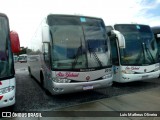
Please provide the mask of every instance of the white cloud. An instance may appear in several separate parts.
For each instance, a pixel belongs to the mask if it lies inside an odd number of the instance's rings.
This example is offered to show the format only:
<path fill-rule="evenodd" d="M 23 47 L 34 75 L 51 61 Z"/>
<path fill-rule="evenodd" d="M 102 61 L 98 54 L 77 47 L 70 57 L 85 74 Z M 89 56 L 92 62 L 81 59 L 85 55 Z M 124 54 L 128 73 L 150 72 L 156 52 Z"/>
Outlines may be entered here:
<path fill-rule="evenodd" d="M 159 8 L 160 6 L 160 0 L 150 1 L 150 3 L 147 2 L 147 0 L 143 0 L 145 1 L 141 1 L 139 5 L 139 11 L 135 14 L 134 19 L 138 22 L 136 23 L 149 24 L 151 26 L 153 26 L 160 25 L 160 20 L 159 22 L 160 15 L 158 16 L 154 14 L 156 13 L 152 12 L 152 13 L 148 11 Z"/>
<path fill-rule="evenodd" d="M 7 14 L 10 20 L 10 24 L 11 28 L 12 29 L 16 30 L 19 34 L 21 42 L 21 46 L 27 46 L 28 43 L 34 34 L 34 33 L 42 19 L 43 16 L 48 13 L 70 14 L 81 14 L 89 16 L 94 16 L 103 18 L 106 24 L 123 23 L 128 23 L 135 22 L 145 24 L 156 25 L 160 24 L 160 16 L 153 17 L 154 13 L 147 14 L 147 11 L 154 8 L 158 7 L 160 4 L 160 0 L 155 0 L 149 3 L 145 0 L 0 0 L 1 4 L 0 5 L 0 12 L 3 12 Z"/>

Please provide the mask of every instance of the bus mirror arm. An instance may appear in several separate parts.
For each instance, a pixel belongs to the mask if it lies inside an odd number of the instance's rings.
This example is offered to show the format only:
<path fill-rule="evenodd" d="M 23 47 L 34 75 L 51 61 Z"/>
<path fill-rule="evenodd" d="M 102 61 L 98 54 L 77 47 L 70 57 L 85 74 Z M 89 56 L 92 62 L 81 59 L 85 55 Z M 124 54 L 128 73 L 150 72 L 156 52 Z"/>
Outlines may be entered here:
<path fill-rule="evenodd" d="M 111 36 L 112 35 L 110 30 L 107 34 L 109 36 Z"/>
<path fill-rule="evenodd" d="M 116 35 L 116 37 L 119 43 L 119 47 L 121 48 L 125 48 L 125 36 L 124 38 L 123 34 L 116 30 L 112 30 L 111 33 Z"/>

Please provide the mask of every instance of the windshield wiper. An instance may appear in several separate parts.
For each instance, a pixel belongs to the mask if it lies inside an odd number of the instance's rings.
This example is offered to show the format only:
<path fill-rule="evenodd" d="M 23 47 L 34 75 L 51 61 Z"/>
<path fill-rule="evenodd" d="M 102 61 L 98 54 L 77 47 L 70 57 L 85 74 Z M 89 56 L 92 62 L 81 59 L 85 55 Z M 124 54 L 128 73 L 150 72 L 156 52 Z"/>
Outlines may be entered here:
<path fill-rule="evenodd" d="M 144 43 L 145 47 L 145 50 L 146 52 L 150 57 L 155 64 L 155 59 L 154 59 L 152 54 L 151 53 L 151 52 L 147 46 L 146 47 L 146 43 Z"/>
<path fill-rule="evenodd" d="M 86 39 L 88 46 L 88 50 L 91 55 L 91 52 L 99 64 L 101 68 L 103 66 L 102 63 L 95 52 L 92 50 L 92 52 L 88 41 Z"/>
<path fill-rule="evenodd" d="M 76 65 L 78 60 L 79 56 L 82 55 L 82 39 L 80 37 L 80 46 L 79 46 L 76 54 L 75 57 L 74 61 L 72 65 L 72 69 L 75 68 Z"/>
<path fill-rule="evenodd" d="M 143 55 L 143 61 L 144 62 L 140 63 L 140 65 L 145 64 L 146 64 L 145 55 L 144 49 L 144 45 L 141 41 L 141 44 L 142 48 L 135 61 L 138 62 L 136 64 L 139 62 Z"/>

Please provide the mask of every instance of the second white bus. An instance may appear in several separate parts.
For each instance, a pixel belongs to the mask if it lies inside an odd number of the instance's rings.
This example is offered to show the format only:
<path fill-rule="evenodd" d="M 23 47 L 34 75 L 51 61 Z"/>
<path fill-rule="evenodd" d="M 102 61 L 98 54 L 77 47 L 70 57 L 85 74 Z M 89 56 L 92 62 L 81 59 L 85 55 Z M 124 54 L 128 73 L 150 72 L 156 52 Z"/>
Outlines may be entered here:
<path fill-rule="evenodd" d="M 158 49 L 156 41 L 153 33 L 148 25 L 132 24 L 115 24 L 112 29 L 111 26 L 105 28 L 113 32 L 114 34 L 115 30 L 116 30 L 122 33 L 124 37 L 121 38 L 123 38 L 125 43 L 125 47 L 121 47 L 119 41 L 122 41 L 118 39 L 114 35 L 109 32 L 110 36 L 112 53 L 113 73 L 114 71 L 113 81 L 124 83 L 125 82 L 129 82 L 143 80 L 147 79 L 158 78 L 160 71 L 160 69 L 158 59 Z"/>

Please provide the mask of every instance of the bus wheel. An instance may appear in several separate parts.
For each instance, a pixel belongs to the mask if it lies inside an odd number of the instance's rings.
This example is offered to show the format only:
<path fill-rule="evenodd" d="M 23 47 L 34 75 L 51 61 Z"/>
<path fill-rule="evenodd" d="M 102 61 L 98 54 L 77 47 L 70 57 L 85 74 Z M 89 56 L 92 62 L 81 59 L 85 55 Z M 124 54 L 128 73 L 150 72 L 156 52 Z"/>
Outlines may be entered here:
<path fill-rule="evenodd" d="M 10 112 L 14 111 L 15 107 L 15 104 L 10 106 L 9 105 L 8 109 Z"/>
<path fill-rule="evenodd" d="M 15 104 L 13 105 L 1 108 L 2 111 L 9 112 L 14 112 L 15 106 Z"/>
<path fill-rule="evenodd" d="M 28 69 L 29 75 L 32 79 L 34 77 L 32 76 L 30 67 L 28 65 Z"/>
<path fill-rule="evenodd" d="M 44 88 L 44 77 L 42 72 L 40 72 L 40 83 L 42 88 Z"/>
<path fill-rule="evenodd" d="M 44 77 L 42 71 L 40 74 L 40 78 L 41 84 L 40 82 L 42 89 L 43 87 L 44 92 L 45 90 L 46 95 L 50 96 L 52 94 L 45 88 L 44 81 Z"/>

